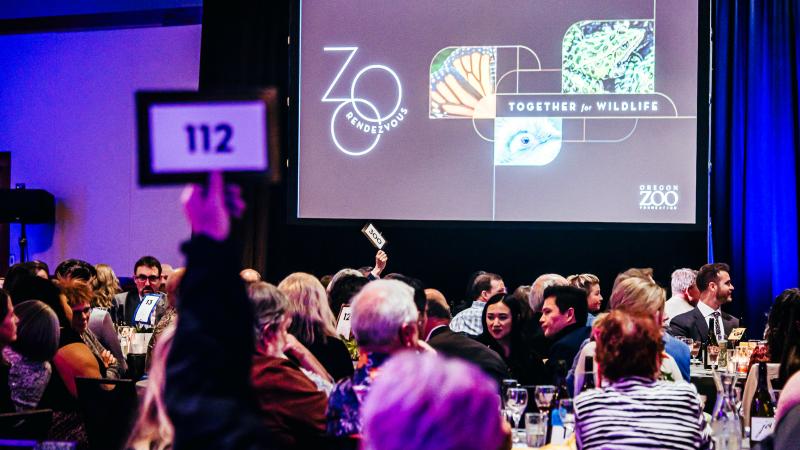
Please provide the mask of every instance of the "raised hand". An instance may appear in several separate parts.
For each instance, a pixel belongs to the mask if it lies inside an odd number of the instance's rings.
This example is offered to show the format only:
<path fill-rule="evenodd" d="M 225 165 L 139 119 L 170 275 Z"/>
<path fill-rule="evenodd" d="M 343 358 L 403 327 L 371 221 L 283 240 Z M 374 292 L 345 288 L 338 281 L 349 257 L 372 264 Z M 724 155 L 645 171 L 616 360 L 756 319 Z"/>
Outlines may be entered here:
<path fill-rule="evenodd" d="M 194 184 L 187 186 L 181 197 L 187 219 L 193 232 L 199 235 L 205 235 L 215 240 L 222 241 L 226 239 L 230 232 L 230 217 L 240 217 L 244 210 L 245 204 L 241 197 L 241 192 L 238 186 L 225 186 L 221 172 L 215 171 L 209 174 L 208 187 L 204 190 L 202 186 Z"/>
<path fill-rule="evenodd" d="M 379 250 L 375 257 L 375 264 L 373 269 L 371 272 L 375 277 L 379 277 L 385 268 L 388 260 L 388 256 L 383 250 Z"/>
<path fill-rule="evenodd" d="M 313 354 L 299 341 L 292 335 L 287 333 L 286 344 L 285 343 L 284 353 L 294 356 L 298 361 L 300 366 L 319 375 L 324 379 L 330 382 L 334 381 L 332 377 Z"/>

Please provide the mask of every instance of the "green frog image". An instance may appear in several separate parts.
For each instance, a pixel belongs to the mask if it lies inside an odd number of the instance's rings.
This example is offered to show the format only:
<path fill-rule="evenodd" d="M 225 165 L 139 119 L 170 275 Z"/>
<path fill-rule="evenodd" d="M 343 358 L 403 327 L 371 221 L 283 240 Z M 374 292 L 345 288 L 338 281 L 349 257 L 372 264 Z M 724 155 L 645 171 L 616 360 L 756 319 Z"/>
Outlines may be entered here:
<path fill-rule="evenodd" d="M 612 92 L 641 93 L 654 91 L 654 34 L 651 21 L 626 21 L 597 21 L 581 22 L 570 27 L 563 40 L 562 70 L 562 91 L 566 93 L 603 93 Z"/>

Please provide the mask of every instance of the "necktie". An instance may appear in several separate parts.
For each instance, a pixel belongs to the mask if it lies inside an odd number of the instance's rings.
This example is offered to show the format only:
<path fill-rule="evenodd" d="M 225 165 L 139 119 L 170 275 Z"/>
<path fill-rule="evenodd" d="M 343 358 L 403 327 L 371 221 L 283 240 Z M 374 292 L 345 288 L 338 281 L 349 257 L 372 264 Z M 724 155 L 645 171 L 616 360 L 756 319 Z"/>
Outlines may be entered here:
<path fill-rule="evenodd" d="M 715 336 L 716 334 L 718 340 L 723 340 L 719 324 L 720 311 L 715 311 L 711 314 L 714 318 L 714 328 Z"/>

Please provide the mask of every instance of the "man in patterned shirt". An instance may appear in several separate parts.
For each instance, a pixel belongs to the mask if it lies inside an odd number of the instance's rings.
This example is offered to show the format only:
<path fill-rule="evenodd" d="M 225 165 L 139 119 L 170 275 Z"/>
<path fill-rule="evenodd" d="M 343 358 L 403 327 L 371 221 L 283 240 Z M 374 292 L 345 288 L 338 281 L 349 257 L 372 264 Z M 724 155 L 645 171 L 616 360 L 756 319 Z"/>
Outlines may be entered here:
<path fill-rule="evenodd" d="M 473 302 L 471 306 L 465 310 L 457 314 L 452 320 L 450 324 L 451 330 L 455 332 L 463 332 L 472 335 L 477 335 L 481 334 L 483 330 L 482 323 L 482 314 L 485 303 L 493 296 L 500 293 L 505 294 L 506 290 L 503 280 L 499 275 L 491 273 L 483 273 L 475 278 L 473 283 L 472 294 Z"/>
<path fill-rule="evenodd" d="M 366 284 L 352 302 L 351 324 L 361 355 L 359 365 L 352 376 L 341 380 L 330 394 L 326 416 L 328 434 L 335 436 L 347 436 L 360 434 L 362 426 L 360 407 L 368 393 L 375 377 L 379 376 L 382 364 L 393 354 L 404 349 L 420 349 L 418 342 L 418 312 L 413 300 L 413 289 L 401 281 L 393 280 L 377 280 Z"/>

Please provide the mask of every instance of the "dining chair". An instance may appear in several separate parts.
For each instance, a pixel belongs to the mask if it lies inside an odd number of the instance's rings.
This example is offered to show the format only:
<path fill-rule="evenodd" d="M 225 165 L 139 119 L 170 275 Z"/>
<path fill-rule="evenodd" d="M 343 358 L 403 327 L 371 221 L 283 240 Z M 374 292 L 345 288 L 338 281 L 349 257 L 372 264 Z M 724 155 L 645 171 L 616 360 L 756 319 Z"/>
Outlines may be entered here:
<path fill-rule="evenodd" d="M 100 379 L 76 377 L 79 407 L 83 415 L 90 448 L 98 450 L 115 450 L 122 449 L 126 442 L 138 411 L 138 401 L 134 381 L 127 379 L 118 380 L 114 379 Z"/>

